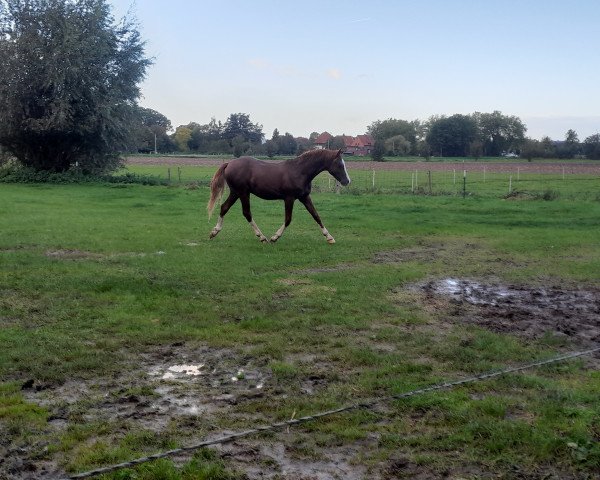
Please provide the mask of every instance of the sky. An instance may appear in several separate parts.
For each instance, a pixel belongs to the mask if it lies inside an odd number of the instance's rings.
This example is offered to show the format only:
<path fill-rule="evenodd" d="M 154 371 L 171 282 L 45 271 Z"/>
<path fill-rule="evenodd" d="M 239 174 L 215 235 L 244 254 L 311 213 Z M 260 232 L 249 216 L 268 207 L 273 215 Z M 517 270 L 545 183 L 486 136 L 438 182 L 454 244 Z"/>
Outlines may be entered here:
<path fill-rule="evenodd" d="M 143 83 L 140 105 L 162 112 L 175 127 L 193 122 L 205 124 L 213 117 L 224 122 L 231 113 L 249 113 L 251 122 L 261 124 L 266 138 L 270 138 L 274 129 L 307 138 L 312 132 L 352 135 L 364 134 L 372 122 L 390 118 L 426 121 L 430 116 L 500 111 L 521 118 L 528 128 L 526 135 L 538 139 L 546 135 L 557 140 L 564 139 L 567 129 L 575 129 L 581 141 L 600 130 L 600 0 L 368 0 L 295 0 L 109 0 L 117 19 L 130 12 L 137 19 L 142 37 L 146 42 L 146 54 L 154 60 Z"/>

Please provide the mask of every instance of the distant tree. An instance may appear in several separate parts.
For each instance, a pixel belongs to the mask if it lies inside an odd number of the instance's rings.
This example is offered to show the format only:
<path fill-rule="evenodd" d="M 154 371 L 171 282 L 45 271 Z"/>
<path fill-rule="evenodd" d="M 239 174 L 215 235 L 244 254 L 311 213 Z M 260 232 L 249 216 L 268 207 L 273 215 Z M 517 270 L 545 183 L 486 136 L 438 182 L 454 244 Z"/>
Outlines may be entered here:
<path fill-rule="evenodd" d="M 425 140 L 419 140 L 417 144 L 417 154 L 422 157 L 424 157 L 427 161 L 430 159 L 431 155 L 431 149 L 430 147 Z"/>
<path fill-rule="evenodd" d="M 409 142 L 412 150 L 416 150 L 417 134 L 417 127 L 420 126 L 420 122 L 416 121 L 411 122 L 404 120 L 390 118 L 382 121 L 379 120 L 372 123 L 367 129 L 367 133 L 371 135 L 375 139 L 379 139 L 385 141 L 396 136 L 401 135 L 405 140 Z"/>
<path fill-rule="evenodd" d="M 311 149 L 312 145 L 311 141 L 308 138 L 304 137 L 295 137 L 296 142 L 297 146 L 296 154 L 299 155 Z"/>
<path fill-rule="evenodd" d="M 565 142 L 569 144 L 578 144 L 579 142 L 578 134 L 572 129 L 570 129 L 566 132 L 565 137 Z"/>
<path fill-rule="evenodd" d="M 118 153 L 130 144 L 133 108 L 140 93 L 139 86 L 151 61 L 144 56 L 144 45 L 134 23 L 126 18 L 119 24 L 114 23 L 109 2 L 104 0 L 3 0 L 0 6 L 0 144 L 23 164 L 40 170 L 65 171 L 76 163 L 85 171 L 106 171 L 116 168 L 120 162 Z"/>
<path fill-rule="evenodd" d="M 286 132 L 284 135 L 278 138 L 278 142 L 279 148 L 278 147 L 279 154 L 284 155 L 294 155 L 297 150 L 297 142 L 291 134 Z"/>
<path fill-rule="evenodd" d="M 385 146 L 387 154 L 393 156 L 405 156 L 409 154 L 412 146 L 410 142 L 402 135 L 396 135 L 389 138 L 384 141 Z"/>
<path fill-rule="evenodd" d="M 534 158 L 540 158 L 545 156 L 545 152 L 544 145 L 540 141 L 533 139 L 527 138 L 523 143 L 520 150 L 520 156 L 527 159 L 530 163 Z"/>
<path fill-rule="evenodd" d="M 128 150 L 134 152 L 143 152 L 145 153 L 154 152 L 155 148 L 157 152 L 165 152 L 172 151 L 174 146 L 168 134 L 172 128 L 170 120 L 162 114 L 152 109 L 135 106 L 132 121 L 130 146 Z"/>
<path fill-rule="evenodd" d="M 328 148 L 332 150 L 337 150 L 341 149 L 344 150 L 346 146 L 345 142 L 344 135 L 338 135 L 333 137 L 333 139 L 329 143 Z"/>
<path fill-rule="evenodd" d="M 583 143 L 583 151 L 587 158 L 595 160 L 600 160 L 600 134 L 596 133 L 596 134 L 590 136 L 585 139 Z"/>
<path fill-rule="evenodd" d="M 410 123 L 414 126 L 416 135 L 416 141 L 417 143 L 425 139 L 427 131 L 427 122 L 424 122 L 418 119 L 415 119 Z"/>
<path fill-rule="evenodd" d="M 375 139 L 374 144 L 371 152 L 371 156 L 374 161 L 384 161 L 385 149 L 385 144 L 384 140 L 380 139 Z"/>
<path fill-rule="evenodd" d="M 451 157 L 460 156 L 467 156 L 469 152 L 469 146 L 477 138 L 477 130 L 475 120 L 469 116 L 456 114 L 450 117 L 439 119 L 432 124 L 427 135 L 426 140 L 430 147 L 432 152 L 441 156 Z"/>
<path fill-rule="evenodd" d="M 201 125 L 197 123 L 193 122 L 187 125 L 186 127 L 191 130 L 191 137 L 187 142 L 190 150 L 202 153 L 229 153 L 231 149 L 230 143 L 222 139 L 222 126 L 221 122 L 217 122 L 214 117 L 213 117 L 209 123 Z"/>
<path fill-rule="evenodd" d="M 550 137 L 546 136 L 542 137 L 542 138 L 540 142 L 543 150 L 543 157 L 546 158 L 552 158 L 556 157 L 556 149 L 555 144 Z"/>
<path fill-rule="evenodd" d="M 233 155 L 237 158 L 245 154 L 249 151 L 251 147 L 251 143 L 247 141 L 245 137 L 241 133 L 232 139 Z"/>
<path fill-rule="evenodd" d="M 483 154 L 484 148 L 483 142 L 480 140 L 475 140 L 470 144 L 469 149 L 469 155 L 477 160 L 479 160 Z"/>
<path fill-rule="evenodd" d="M 233 145 L 233 140 L 238 137 L 243 138 L 244 142 L 252 144 L 261 144 L 263 138 L 262 125 L 252 123 L 248 114 L 240 113 L 235 114 L 230 114 L 223 127 L 222 133 L 222 137 L 227 140 Z"/>
<path fill-rule="evenodd" d="M 190 147 L 189 143 L 192 138 L 192 129 L 187 126 L 181 126 L 177 127 L 173 136 L 173 141 L 179 151 L 186 152 L 190 151 Z"/>
<path fill-rule="evenodd" d="M 485 113 L 475 112 L 472 116 L 477 125 L 479 139 L 481 140 L 483 150 L 482 154 L 488 156 L 499 156 L 504 152 L 517 151 L 525 138 L 526 127 L 518 117 L 503 115 L 499 110 L 492 113 Z"/>
<path fill-rule="evenodd" d="M 264 146 L 265 150 L 265 152 L 269 158 L 273 158 L 278 152 L 278 146 L 273 140 L 270 140 L 266 141 Z"/>
<path fill-rule="evenodd" d="M 572 158 L 579 154 L 581 151 L 578 135 L 573 129 L 569 129 L 565 135 L 565 141 L 557 146 L 556 150 L 556 154 L 558 158 Z"/>

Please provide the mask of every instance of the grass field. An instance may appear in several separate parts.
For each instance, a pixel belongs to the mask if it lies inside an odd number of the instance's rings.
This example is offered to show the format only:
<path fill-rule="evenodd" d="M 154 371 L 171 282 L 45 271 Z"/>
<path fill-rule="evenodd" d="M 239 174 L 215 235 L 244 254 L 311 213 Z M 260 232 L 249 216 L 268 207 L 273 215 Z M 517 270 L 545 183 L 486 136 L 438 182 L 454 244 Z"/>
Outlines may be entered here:
<path fill-rule="evenodd" d="M 597 308 L 600 285 L 600 204 L 591 190 L 583 195 L 563 195 L 550 201 L 521 198 L 316 193 L 313 202 L 337 243 L 329 246 L 306 211 L 297 203 L 293 223 L 277 244 L 259 244 L 241 214 L 239 204 L 233 207 L 218 238 L 207 240 L 213 224 L 206 216 L 207 189 L 186 186 L 92 185 L 4 185 L 0 186 L 0 459 L 0 477 L 17 478 L 33 472 L 34 478 L 83 471 L 191 443 L 208 436 L 305 415 L 434 383 L 596 345 L 598 341 L 549 330 L 540 335 L 525 335 L 517 328 L 495 329 L 475 320 L 482 312 L 478 306 L 426 293 L 420 286 L 429 280 L 454 278 L 522 288 L 547 287 L 569 295 L 588 291 Z M 106 478 L 188 479 L 259 478 L 257 471 L 274 478 L 321 473 L 327 478 L 596 478 L 600 465 L 600 376 L 597 359 L 586 358 L 456 389 L 388 403 L 378 409 L 336 416 L 290 430 L 248 439 L 219 450 L 203 450 L 174 464 L 168 459 L 114 474 Z M 268 237 L 283 223 L 283 204 L 253 200 L 253 217 Z M 173 376 L 174 365 L 196 365 L 201 375 Z M 195 177 L 209 176 L 215 168 L 197 167 Z M 152 167 L 137 167 L 137 173 L 154 173 Z"/>

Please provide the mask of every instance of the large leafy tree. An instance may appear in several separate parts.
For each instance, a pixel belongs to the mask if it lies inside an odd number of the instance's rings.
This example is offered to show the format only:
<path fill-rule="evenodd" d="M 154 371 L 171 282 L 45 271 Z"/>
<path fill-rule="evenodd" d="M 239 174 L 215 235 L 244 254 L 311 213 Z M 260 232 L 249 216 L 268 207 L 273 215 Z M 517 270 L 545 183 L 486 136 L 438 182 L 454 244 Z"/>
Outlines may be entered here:
<path fill-rule="evenodd" d="M 449 117 L 444 117 L 433 121 L 427 134 L 426 140 L 433 153 L 448 157 L 461 156 L 468 156 L 472 142 L 477 138 L 477 128 L 475 120 L 471 116 L 456 114 Z"/>
<path fill-rule="evenodd" d="M 222 138 L 223 125 L 213 117 L 208 124 L 200 125 L 192 123 L 187 126 L 192 130 L 191 138 L 188 143 L 191 150 L 203 153 L 222 153 L 230 151 L 230 146 L 228 142 Z"/>
<path fill-rule="evenodd" d="M 495 111 L 491 113 L 484 113 L 476 112 L 472 115 L 478 127 L 478 132 L 483 149 L 482 153 L 487 156 L 498 156 L 504 152 L 518 150 L 525 140 L 526 127 L 518 117 L 504 115 L 499 111 Z"/>
<path fill-rule="evenodd" d="M 222 137 L 230 142 L 232 145 L 241 141 L 251 144 L 260 144 L 263 138 L 262 125 L 252 123 L 248 114 L 240 113 L 230 114 L 223 127 L 222 133 Z"/>
<path fill-rule="evenodd" d="M 106 0 L 0 0 L 0 144 L 23 164 L 41 170 L 64 171 L 76 164 L 88 171 L 107 171 L 119 165 L 118 152 L 127 147 L 135 103 L 140 94 L 139 85 L 151 61 L 145 57 L 143 43 L 134 23 L 126 18 L 117 24 L 112 17 L 110 6 Z"/>
<path fill-rule="evenodd" d="M 416 151 L 416 148 L 418 133 L 420 126 L 420 122 L 416 120 L 411 122 L 399 119 L 390 118 L 382 121 L 378 120 L 368 126 L 367 131 L 375 140 L 380 140 L 384 141 L 402 136 L 404 140 L 409 142 L 411 150 Z M 389 154 L 396 155 L 390 148 Z"/>
<path fill-rule="evenodd" d="M 580 153 L 581 147 L 579 140 L 578 135 L 573 129 L 569 129 L 565 135 L 565 140 L 562 144 L 558 145 L 556 149 L 556 153 L 559 158 L 572 158 L 576 155 Z"/>
<path fill-rule="evenodd" d="M 583 143 L 583 150 L 585 154 L 588 159 L 600 160 L 600 134 L 597 133 L 586 138 Z"/>
<path fill-rule="evenodd" d="M 135 107 L 131 139 L 131 145 L 129 151 L 149 153 L 150 152 L 166 152 L 174 150 L 174 145 L 167 132 L 171 130 L 172 126 L 170 120 L 162 114 L 152 109 L 141 107 Z"/>

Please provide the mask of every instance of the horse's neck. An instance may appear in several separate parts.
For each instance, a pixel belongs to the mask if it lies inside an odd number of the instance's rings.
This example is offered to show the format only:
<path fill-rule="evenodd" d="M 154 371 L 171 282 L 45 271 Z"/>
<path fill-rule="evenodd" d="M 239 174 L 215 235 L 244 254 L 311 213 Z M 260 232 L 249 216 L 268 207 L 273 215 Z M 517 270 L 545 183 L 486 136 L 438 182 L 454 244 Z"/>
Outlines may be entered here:
<path fill-rule="evenodd" d="M 327 169 L 327 162 L 321 158 L 311 158 L 297 163 L 297 167 L 300 174 L 306 177 L 309 182 L 313 180 L 317 175 Z"/>

